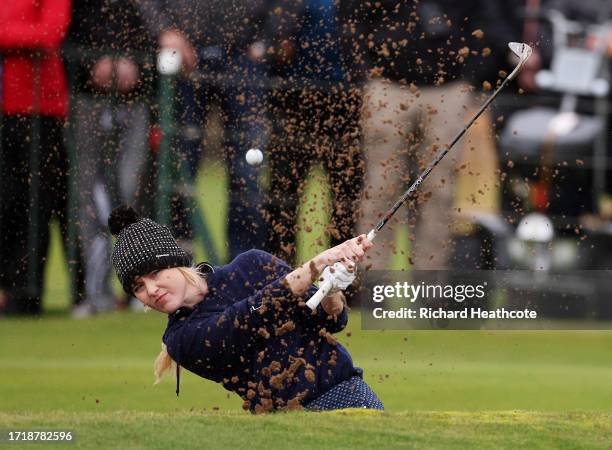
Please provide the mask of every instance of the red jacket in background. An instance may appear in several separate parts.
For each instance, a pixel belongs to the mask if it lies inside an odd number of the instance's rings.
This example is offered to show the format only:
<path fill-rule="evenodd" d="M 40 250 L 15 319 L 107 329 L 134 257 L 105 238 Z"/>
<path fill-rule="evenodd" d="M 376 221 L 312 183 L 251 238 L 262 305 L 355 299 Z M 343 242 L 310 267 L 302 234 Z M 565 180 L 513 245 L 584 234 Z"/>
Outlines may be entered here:
<path fill-rule="evenodd" d="M 0 9 L 0 53 L 3 59 L 2 84 L 2 112 L 7 115 L 22 114 L 33 114 L 35 107 L 34 71 L 36 54 L 40 55 L 40 81 L 39 112 L 43 115 L 61 117 L 66 117 L 68 106 L 68 92 L 65 72 L 60 53 L 60 46 L 65 37 L 70 19 L 71 12 L 70 0 L 3 0 Z"/>

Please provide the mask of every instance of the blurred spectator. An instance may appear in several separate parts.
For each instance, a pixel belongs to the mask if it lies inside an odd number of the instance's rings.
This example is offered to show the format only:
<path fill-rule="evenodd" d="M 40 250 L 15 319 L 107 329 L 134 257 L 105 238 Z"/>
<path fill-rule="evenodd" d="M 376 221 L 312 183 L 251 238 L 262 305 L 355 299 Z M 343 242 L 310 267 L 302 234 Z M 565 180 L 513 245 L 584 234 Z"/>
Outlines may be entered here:
<path fill-rule="evenodd" d="M 66 235 L 67 162 L 62 133 L 68 106 L 68 94 L 64 69 L 59 50 L 70 21 L 70 0 L 13 0 L 2 4 L 0 8 L 0 50 L 3 58 L 0 175 L 0 291 L 5 291 L 3 307 L 6 313 L 27 314 L 40 314 L 44 266 L 47 259 L 50 220 L 54 217 L 59 218 L 62 234 Z"/>
<path fill-rule="evenodd" d="M 520 36 L 522 41 L 527 43 L 532 46 L 533 52 L 531 56 L 524 66 L 518 76 L 517 81 L 520 88 L 529 93 L 538 91 L 535 79 L 536 74 L 550 61 L 552 45 L 550 25 L 542 20 L 546 10 L 546 3 L 539 0 L 525 0 L 516 5 L 508 4 L 507 2 L 499 1 L 499 7 L 503 16 L 507 18 L 505 26 L 513 30 L 516 36 Z"/>
<path fill-rule="evenodd" d="M 577 21 L 587 25 L 602 24 L 612 19 L 612 4 L 606 0 L 585 0 L 581 1 L 569 0 L 524 0 L 516 3 L 497 0 L 495 6 L 505 20 L 499 23 L 490 31 L 498 35 L 513 36 L 515 40 L 521 40 L 533 46 L 534 52 L 523 68 L 517 79 L 519 85 L 524 91 L 537 93 L 538 89 L 535 79 L 537 72 L 548 66 L 553 55 L 553 34 L 550 23 L 546 19 L 547 12 L 554 10 L 561 12 L 567 20 Z M 608 55 L 612 57 L 612 31 L 606 44 Z M 514 60 L 508 65 L 513 66 Z M 501 61 L 497 61 L 499 66 Z"/>
<path fill-rule="evenodd" d="M 258 167 L 247 165 L 244 154 L 251 148 L 265 149 L 267 142 L 267 132 L 264 120 L 265 90 L 263 77 L 265 73 L 265 25 L 269 10 L 269 2 L 264 0 L 235 2 L 180 0 L 157 2 L 162 5 L 161 14 L 156 15 L 161 31 L 159 42 L 162 48 L 174 48 L 181 52 L 183 64 L 183 76 L 179 81 L 178 117 L 178 149 L 187 165 L 186 171 L 191 183 L 200 164 L 202 133 L 202 122 L 214 103 L 221 108 L 225 134 L 224 151 L 230 179 L 229 192 L 230 201 L 227 233 L 231 258 L 248 249 L 264 247 L 266 228 L 262 209 L 263 199 L 259 183 L 260 171 Z M 179 218 L 174 222 L 175 234 L 183 243 L 193 238 L 188 221 L 186 209 L 179 199 Z"/>
<path fill-rule="evenodd" d="M 607 0 L 583 0 L 579 2 L 568 0 L 549 0 L 546 4 L 546 8 L 555 9 L 563 13 L 566 19 L 580 22 L 586 25 L 604 24 L 608 22 L 608 33 L 606 37 L 606 42 L 602 44 L 609 58 L 612 58 L 612 26 L 609 22 L 612 21 L 612 4 Z M 587 44 L 594 46 L 598 43 L 593 41 Z"/>
<path fill-rule="evenodd" d="M 540 57 L 539 48 L 543 40 L 549 41 L 549 33 L 541 25 L 538 15 L 540 11 L 540 0 L 523 0 L 516 2 L 509 2 L 501 0 L 490 0 L 489 4 L 483 15 L 488 16 L 495 15 L 490 23 L 482 23 L 483 38 L 490 47 L 494 50 L 489 57 L 480 59 L 478 70 L 473 71 L 473 80 L 476 86 L 480 86 L 485 81 L 492 84 L 501 70 L 508 73 L 516 66 L 516 57 L 507 47 L 508 42 L 524 42 L 530 45 L 534 52 L 519 74 L 519 78 L 529 72 L 533 62 L 537 59 L 539 64 Z M 534 74 L 528 73 L 527 78 L 532 79 Z"/>
<path fill-rule="evenodd" d="M 528 0 L 522 1 L 517 4 L 511 4 L 498 0 L 498 5 L 502 13 L 507 19 L 505 26 L 513 30 L 516 37 L 514 40 L 520 40 L 530 45 L 534 51 L 523 67 L 517 78 L 517 82 L 520 88 L 529 93 L 537 90 L 535 79 L 536 73 L 541 70 L 545 59 L 549 61 L 550 55 L 548 51 L 541 51 L 550 47 L 550 40 L 549 33 L 543 31 L 549 29 L 541 19 L 542 9 L 542 2 L 539 0 Z M 506 61 L 507 65 L 512 66 L 514 61 Z"/>
<path fill-rule="evenodd" d="M 579 2 L 570 0 L 547 0 L 541 6 L 542 12 L 553 10 L 560 12 L 566 20 L 576 22 L 584 27 L 581 33 L 577 31 L 574 36 L 569 32 L 568 46 L 583 46 L 594 51 L 600 51 L 603 62 L 599 76 L 612 82 L 612 33 L 612 2 L 605 0 L 584 0 Z M 598 179 L 598 170 L 606 170 L 606 174 L 600 176 L 605 179 L 600 185 L 596 180 L 593 187 L 599 197 L 598 202 L 599 212 L 607 219 L 612 218 L 612 199 L 610 195 L 612 191 L 612 167 L 604 162 L 603 167 L 599 166 L 593 169 L 595 179 Z M 606 150 L 608 157 L 612 156 L 612 135 L 609 131 L 612 124 L 612 109 L 602 107 L 603 99 L 599 106 L 595 106 L 595 112 L 602 115 L 608 126 L 605 140 Z M 551 58 L 559 56 L 550 53 L 558 50 L 559 42 L 549 41 L 543 43 L 541 51 L 550 58 L 543 58 L 542 64 L 534 68 L 534 73 L 541 69 L 546 68 L 552 69 L 548 63 Z M 571 211 L 577 203 L 569 201 L 566 210 Z M 612 89 L 608 89 L 608 103 L 612 98 Z M 575 191 L 577 187 L 576 183 L 572 182 L 569 187 Z M 604 192 L 599 192 L 598 186 L 602 186 Z M 578 111 L 588 114 L 588 110 L 582 110 Z M 560 197 L 566 199 L 570 195 L 564 195 Z M 596 29 L 599 24 L 604 29 Z"/>
<path fill-rule="evenodd" d="M 466 109 L 473 103 L 469 84 L 483 67 L 483 58 L 498 50 L 499 41 L 487 38 L 488 30 L 494 31 L 502 18 L 495 9 L 495 3 L 486 1 L 453 2 L 449 0 L 439 1 L 382 1 L 371 4 L 352 2 L 356 43 L 360 48 L 369 68 L 369 80 L 366 84 L 362 117 L 363 136 L 367 162 L 365 188 L 362 204 L 363 218 L 360 223 L 360 232 L 367 232 L 374 227 L 382 215 L 443 147 L 449 143 L 465 121 Z M 420 189 L 419 198 L 411 206 L 409 225 L 412 244 L 412 262 L 417 269 L 441 269 L 447 267 L 451 249 L 452 211 L 457 162 L 461 156 L 462 141 L 435 169 Z M 389 229 L 377 238 L 377 247 L 368 255 L 372 269 L 385 269 L 394 246 L 394 233 Z M 505 43 L 498 51 L 506 52 Z"/>
<path fill-rule="evenodd" d="M 283 80 L 274 92 L 270 103 L 273 131 L 269 152 L 271 165 L 269 214 L 270 228 L 268 243 L 271 252 L 291 263 L 295 263 L 295 241 L 298 204 L 312 164 L 322 163 L 329 179 L 332 201 L 332 218 L 328 229 L 332 247 L 350 238 L 354 232 L 363 177 L 363 163 L 360 144 L 359 115 L 362 95 L 361 86 L 355 82 L 351 50 L 344 35 L 344 19 L 334 0 L 307 0 L 303 2 L 279 1 L 274 9 L 276 40 L 272 73 Z"/>
<path fill-rule="evenodd" d="M 75 62 L 68 67 L 75 69 L 74 128 L 76 151 L 76 169 L 78 188 L 78 237 L 85 275 L 85 299 L 73 312 L 75 318 L 113 309 L 115 304 L 110 278 L 110 260 L 111 240 L 107 228 L 107 219 L 112 207 L 121 203 L 133 205 L 142 215 L 144 206 L 151 203 L 144 180 L 148 157 L 149 107 L 146 102 L 152 94 L 153 76 L 152 69 L 157 37 L 142 18 L 136 1 L 84 0 L 75 3 L 67 51 L 70 60 Z"/>

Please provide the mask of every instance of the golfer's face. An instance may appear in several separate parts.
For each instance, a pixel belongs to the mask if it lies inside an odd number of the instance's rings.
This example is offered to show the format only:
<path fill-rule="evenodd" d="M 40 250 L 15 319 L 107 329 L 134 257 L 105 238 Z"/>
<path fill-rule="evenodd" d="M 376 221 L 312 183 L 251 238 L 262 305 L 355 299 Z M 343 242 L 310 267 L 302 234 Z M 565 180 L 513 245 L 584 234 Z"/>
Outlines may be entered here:
<path fill-rule="evenodd" d="M 186 295 L 187 281 L 178 269 L 172 268 L 153 272 L 141 277 L 137 278 L 133 286 L 133 291 L 136 298 L 144 304 L 158 311 L 169 314 L 174 312 L 182 305 Z"/>

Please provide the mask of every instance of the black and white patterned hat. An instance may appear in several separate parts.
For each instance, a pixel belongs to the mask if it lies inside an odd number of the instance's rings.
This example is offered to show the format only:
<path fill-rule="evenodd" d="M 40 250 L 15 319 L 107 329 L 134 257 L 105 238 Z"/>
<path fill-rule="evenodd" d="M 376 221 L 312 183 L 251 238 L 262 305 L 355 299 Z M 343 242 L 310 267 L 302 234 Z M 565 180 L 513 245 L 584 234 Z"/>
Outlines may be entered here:
<path fill-rule="evenodd" d="M 113 266 L 124 289 L 128 294 L 132 295 L 132 286 L 135 278 L 149 273 L 153 271 L 182 266 L 187 267 L 191 265 L 191 257 L 179 246 L 168 228 L 149 219 L 140 219 L 132 208 L 125 206 L 121 206 L 112 211 L 109 217 L 108 223 L 111 233 L 117 236 L 117 240 L 111 256 Z"/>

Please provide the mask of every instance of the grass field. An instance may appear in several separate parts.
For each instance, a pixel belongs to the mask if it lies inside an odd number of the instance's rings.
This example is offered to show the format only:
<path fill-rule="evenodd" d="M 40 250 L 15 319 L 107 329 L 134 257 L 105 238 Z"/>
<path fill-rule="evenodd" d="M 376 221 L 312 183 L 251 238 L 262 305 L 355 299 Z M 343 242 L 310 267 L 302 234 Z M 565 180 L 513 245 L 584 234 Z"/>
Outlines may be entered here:
<path fill-rule="evenodd" d="M 357 448 L 612 448 L 612 332 L 608 331 L 464 331 L 361 331 L 359 311 L 352 311 L 349 326 L 339 337 L 387 408 L 384 413 L 353 411 L 325 413 L 285 413 L 255 417 L 241 410 L 241 401 L 215 384 L 184 372 L 180 398 L 175 397 L 172 376 L 153 387 L 152 362 L 158 351 L 166 318 L 156 313 L 118 312 L 80 321 L 70 320 L 67 280 L 56 239 L 46 277 L 45 316 L 40 319 L 0 319 L 0 429 L 67 428 L 75 431 L 75 448 L 286 448 L 290 449 Z M 307 198 L 319 212 L 311 235 L 302 235 L 298 248 L 303 259 L 322 245 L 311 238 L 322 233 L 326 196 L 315 188 Z M 223 195 L 223 170 L 211 163 L 207 186 L 199 186 L 212 199 Z M 218 242 L 224 242 L 223 215 L 215 212 L 215 202 L 201 202 Z"/>
<path fill-rule="evenodd" d="M 152 360 L 157 352 L 165 318 L 154 313 L 115 313 L 84 321 L 73 321 L 59 314 L 40 320 L 4 320 L 0 330 L 0 428 L 71 428 L 77 433 L 79 446 L 87 448 L 169 448 L 178 433 L 192 448 L 206 436 L 211 448 L 231 443 L 234 448 L 267 448 L 278 439 L 291 444 L 288 448 L 405 448 L 409 446 L 456 448 L 479 446 L 514 448 L 528 447 L 603 448 L 612 444 L 612 332 L 487 332 L 427 331 L 412 332 L 360 331 L 358 313 L 353 312 L 348 330 L 340 334 L 340 340 L 349 348 L 357 364 L 365 369 L 366 379 L 385 403 L 387 413 L 364 415 L 359 411 L 346 414 L 281 414 L 269 417 L 252 417 L 240 409 L 241 400 L 213 384 L 185 372 L 180 398 L 175 398 L 173 377 L 166 378 L 160 385 L 152 386 Z"/>
<path fill-rule="evenodd" d="M 490 448 L 495 449 L 539 448 L 580 449 L 609 448 L 612 416 L 608 414 L 572 413 L 561 414 L 524 412 L 494 412 L 488 413 L 440 412 L 371 413 L 358 410 L 348 410 L 318 414 L 302 413 L 278 414 L 265 417 L 223 412 L 133 413 L 129 412 L 72 414 L 68 413 L 13 415 L 0 414 L 0 421 L 7 426 L 35 429 L 73 427 L 76 445 L 66 445 L 65 448 L 165 449 L 176 448 L 218 449 L 222 448 L 245 449 L 411 449 L 415 448 L 448 449 Z M 40 444 L 31 444 L 22 448 L 41 448 Z"/>

